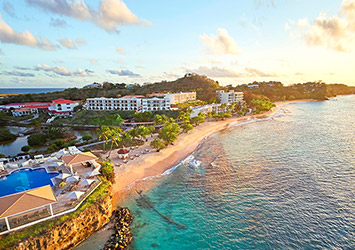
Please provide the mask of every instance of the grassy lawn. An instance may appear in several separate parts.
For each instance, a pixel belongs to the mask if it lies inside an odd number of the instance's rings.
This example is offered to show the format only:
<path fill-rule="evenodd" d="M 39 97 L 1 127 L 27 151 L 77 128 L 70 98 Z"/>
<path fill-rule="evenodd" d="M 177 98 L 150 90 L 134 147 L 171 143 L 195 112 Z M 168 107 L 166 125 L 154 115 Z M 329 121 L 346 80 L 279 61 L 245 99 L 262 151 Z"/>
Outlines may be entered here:
<path fill-rule="evenodd" d="M 36 236 L 41 234 L 66 221 L 69 220 L 78 215 L 82 212 L 87 208 L 92 205 L 99 200 L 103 200 L 109 193 L 109 188 L 110 184 L 106 181 L 102 181 L 101 185 L 88 197 L 86 199 L 76 211 L 60 217 L 34 225 L 24 229 L 21 231 L 15 232 L 6 237 L 0 239 L 0 249 L 5 249 L 17 242 L 20 242 L 31 236 Z"/>

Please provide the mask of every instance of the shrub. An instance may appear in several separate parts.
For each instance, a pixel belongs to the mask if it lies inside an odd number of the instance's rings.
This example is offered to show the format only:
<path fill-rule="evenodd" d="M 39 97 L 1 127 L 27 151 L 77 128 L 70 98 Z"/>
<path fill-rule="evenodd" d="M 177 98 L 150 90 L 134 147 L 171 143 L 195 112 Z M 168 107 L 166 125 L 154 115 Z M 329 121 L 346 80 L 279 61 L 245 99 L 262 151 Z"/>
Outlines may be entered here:
<path fill-rule="evenodd" d="M 88 141 L 93 139 L 92 135 L 91 134 L 87 134 L 83 136 L 82 139 L 83 140 L 87 142 Z"/>
<path fill-rule="evenodd" d="M 165 148 L 167 146 L 159 139 L 154 139 L 150 144 L 151 146 L 159 152 L 160 150 Z"/>
<path fill-rule="evenodd" d="M 106 161 L 101 164 L 101 166 L 102 166 L 100 171 L 104 178 L 112 183 L 116 182 L 115 181 L 115 177 L 114 168 L 111 162 Z"/>
<path fill-rule="evenodd" d="M 27 140 L 28 140 L 28 145 L 33 146 L 31 147 L 36 146 L 43 146 L 45 144 L 46 140 L 46 136 L 41 134 L 33 134 L 29 136 Z"/>
<path fill-rule="evenodd" d="M 5 128 L 0 128 L 0 141 L 10 141 L 15 140 L 17 136 L 11 133 L 10 133 L 9 129 Z"/>
<path fill-rule="evenodd" d="M 32 148 L 28 145 L 26 145 L 22 147 L 21 150 L 22 151 L 26 153 L 27 152 Z"/>

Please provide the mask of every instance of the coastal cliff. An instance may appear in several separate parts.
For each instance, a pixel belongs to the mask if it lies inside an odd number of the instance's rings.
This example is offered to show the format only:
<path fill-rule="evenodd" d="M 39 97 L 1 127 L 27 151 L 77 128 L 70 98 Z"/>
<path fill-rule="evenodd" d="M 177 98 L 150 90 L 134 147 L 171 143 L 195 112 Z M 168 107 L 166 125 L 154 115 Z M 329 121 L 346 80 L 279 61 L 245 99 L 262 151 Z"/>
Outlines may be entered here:
<path fill-rule="evenodd" d="M 12 245 L 9 249 L 21 250 L 30 249 L 47 249 L 51 250 L 64 249 L 71 249 L 90 236 L 91 234 L 100 229 L 109 222 L 112 214 L 112 195 L 107 195 L 100 203 L 96 203 L 90 206 L 77 216 L 65 221 L 61 224 L 54 226 L 52 229 L 45 232 L 40 235 L 32 236 L 22 241 Z"/>

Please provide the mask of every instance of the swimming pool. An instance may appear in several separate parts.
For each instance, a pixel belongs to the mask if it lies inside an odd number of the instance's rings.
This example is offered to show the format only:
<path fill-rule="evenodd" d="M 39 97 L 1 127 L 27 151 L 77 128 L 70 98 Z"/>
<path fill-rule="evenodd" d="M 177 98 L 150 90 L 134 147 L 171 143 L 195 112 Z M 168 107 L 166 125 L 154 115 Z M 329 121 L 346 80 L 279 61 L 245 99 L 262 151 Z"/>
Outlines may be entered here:
<path fill-rule="evenodd" d="M 0 197 L 11 194 L 47 185 L 53 185 L 51 179 L 60 173 L 47 173 L 45 168 L 33 169 L 25 168 L 27 169 L 22 169 L 14 171 L 9 175 L 0 177 Z"/>

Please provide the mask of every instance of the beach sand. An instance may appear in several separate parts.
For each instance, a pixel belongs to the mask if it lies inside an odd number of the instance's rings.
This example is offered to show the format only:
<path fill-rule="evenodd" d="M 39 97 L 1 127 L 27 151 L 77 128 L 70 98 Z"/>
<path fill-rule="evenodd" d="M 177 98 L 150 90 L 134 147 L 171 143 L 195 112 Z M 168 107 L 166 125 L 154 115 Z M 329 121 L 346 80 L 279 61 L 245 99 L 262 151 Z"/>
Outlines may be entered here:
<path fill-rule="evenodd" d="M 276 106 L 273 110 L 266 113 L 255 115 L 251 115 L 235 118 L 231 118 L 221 121 L 212 121 L 203 123 L 196 127 L 190 132 L 181 134 L 174 143 L 174 145 L 170 145 L 166 148 L 158 152 L 152 149 L 149 144 L 153 137 L 136 151 L 141 151 L 140 152 L 150 148 L 151 152 L 144 154 L 139 157 L 129 161 L 121 167 L 115 167 L 115 171 L 116 175 L 115 179 L 115 183 L 113 187 L 114 195 L 114 205 L 119 205 L 131 196 L 132 192 L 132 189 L 149 190 L 153 183 L 148 183 L 146 180 L 152 177 L 161 175 L 167 170 L 178 164 L 181 161 L 194 152 L 203 141 L 206 138 L 211 134 L 227 128 L 231 125 L 236 125 L 251 120 L 264 117 L 280 110 L 281 106 L 289 103 L 304 102 L 313 100 L 297 100 L 293 101 L 287 101 L 277 102 Z M 112 151 L 111 159 L 114 163 L 119 161 L 116 153 Z M 141 182 L 145 182 L 143 186 Z"/>

